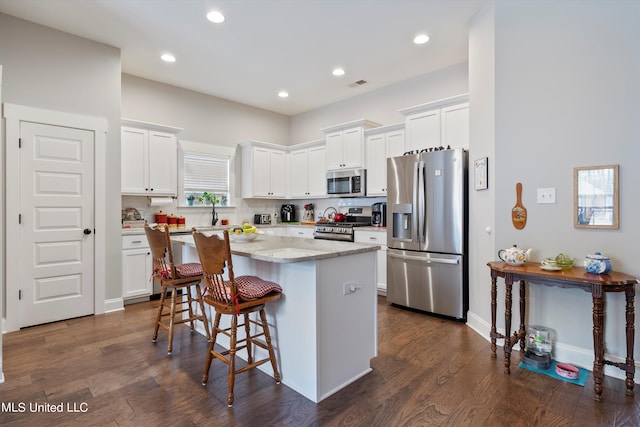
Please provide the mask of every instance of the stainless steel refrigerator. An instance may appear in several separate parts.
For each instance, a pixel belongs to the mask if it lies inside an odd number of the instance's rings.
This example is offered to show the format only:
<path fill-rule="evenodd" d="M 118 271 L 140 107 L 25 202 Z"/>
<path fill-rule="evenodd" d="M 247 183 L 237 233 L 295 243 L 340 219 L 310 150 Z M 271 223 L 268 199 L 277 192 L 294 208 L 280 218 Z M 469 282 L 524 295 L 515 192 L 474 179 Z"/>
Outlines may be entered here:
<path fill-rule="evenodd" d="M 467 152 L 462 149 L 436 150 L 387 159 L 387 246 L 387 301 L 396 304 L 465 321 L 468 309 L 467 225 L 468 221 L 467 206 Z"/>

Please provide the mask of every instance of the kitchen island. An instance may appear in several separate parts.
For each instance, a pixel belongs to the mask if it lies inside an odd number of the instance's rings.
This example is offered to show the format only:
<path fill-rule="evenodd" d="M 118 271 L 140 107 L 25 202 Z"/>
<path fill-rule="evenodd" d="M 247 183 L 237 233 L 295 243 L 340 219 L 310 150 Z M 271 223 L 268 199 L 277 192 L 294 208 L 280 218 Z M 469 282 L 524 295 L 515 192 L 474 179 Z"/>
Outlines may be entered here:
<path fill-rule="evenodd" d="M 283 298 L 266 306 L 266 311 L 282 382 L 314 402 L 319 402 L 371 371 L 370 361 L 377 353 L 376 251 L 380 246 L 368 244 L 261 235 L 256 240 L 249 242 L 230 242 L 235 276 L 256 275 L 279 284 L 283 289 Z M 171 236 L 172 242 L 182 243 L 182 262 L 199 262 L 192 235 Z M 228 338 L 219 334 L 216 343 L 228 349 Z M 272 375 L 271 365 L 265 364 L 258 368 Z M 240 357 L 246 358 L 246 352 L 239 352 Z M 210 320 L 214 317 L 213 313 L 207 312 Z"/>

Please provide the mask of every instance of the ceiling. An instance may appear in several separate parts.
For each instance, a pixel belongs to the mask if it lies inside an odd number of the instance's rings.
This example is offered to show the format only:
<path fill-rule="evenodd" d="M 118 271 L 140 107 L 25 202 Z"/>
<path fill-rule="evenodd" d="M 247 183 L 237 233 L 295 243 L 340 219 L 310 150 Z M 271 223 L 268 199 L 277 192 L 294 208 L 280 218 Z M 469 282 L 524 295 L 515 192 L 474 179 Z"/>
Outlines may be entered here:
<path fill-rule="evenodd" d="M 468 22 L 487 0 L 19 0 L 0 0 L 0 12 L 120 48 L 123 72 L 288 115 L 294 115 L 465 61 L 468 56 Z M 221 24 L 212 24 L 204 16 L 213 9 L 221 11 L 227 19 Z M 427 33 L 431 39 L 426 45 L 415 45 L 412 41 L 417 33 Z M 178 59 L 173 63 L 165 63 L 159 57 L 168 51 Z M 336 78 L 331 72 L 337 66 L 345 68 L 346 74 Z M 290 94 L 288 98 L 278 98 L 277 93 L 284 90 Z M 355 87 L 349 86 L 360 79 L 368 83 Z"/>

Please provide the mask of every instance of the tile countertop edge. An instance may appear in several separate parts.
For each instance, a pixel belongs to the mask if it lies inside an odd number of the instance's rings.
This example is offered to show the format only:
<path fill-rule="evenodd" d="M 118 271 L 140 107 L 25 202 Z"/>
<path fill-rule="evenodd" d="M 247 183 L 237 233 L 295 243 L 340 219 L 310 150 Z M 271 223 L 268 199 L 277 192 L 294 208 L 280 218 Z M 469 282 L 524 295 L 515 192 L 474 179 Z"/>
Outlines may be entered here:
<path fill-rule="evenodd" d="M 257 260 L 275 263 L 293 263 L 318 260 L 369 252 L 374 252 L 380 249 L 379 245 L 374 244 L 332 241 L 300 238 L 295 237 L 261 236 L 253 242 L 245 242 L 241 243 L 231 242 L 231 250 L 233 255 L 245 256 Z M 189 235 L 171 236 L 172 241 L 194 247 L 193 237 Z M 288 256 L 284 255 L 267 254 L 263 252 L 280 252 L 289 251 Z M 302 255 L 294 254 L 296 252 Z"/>

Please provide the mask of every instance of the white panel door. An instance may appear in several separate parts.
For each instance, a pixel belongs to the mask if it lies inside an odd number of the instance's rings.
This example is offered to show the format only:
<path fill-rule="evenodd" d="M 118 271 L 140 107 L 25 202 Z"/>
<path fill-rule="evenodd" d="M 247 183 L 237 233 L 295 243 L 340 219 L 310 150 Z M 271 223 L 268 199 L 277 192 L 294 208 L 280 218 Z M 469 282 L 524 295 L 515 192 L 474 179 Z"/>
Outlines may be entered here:
<path fill-rule="evenodd" d="M 20 275 L 19 326 L 23 327 L 86 315 L 94 314 L 94 211 L 94 135 L 91 131 L 25 122 L 20 123 L 21 148 L 20 153 L 21 197 L 20 206 L 21 218 L 19 248 L 21 256 Z"/>

